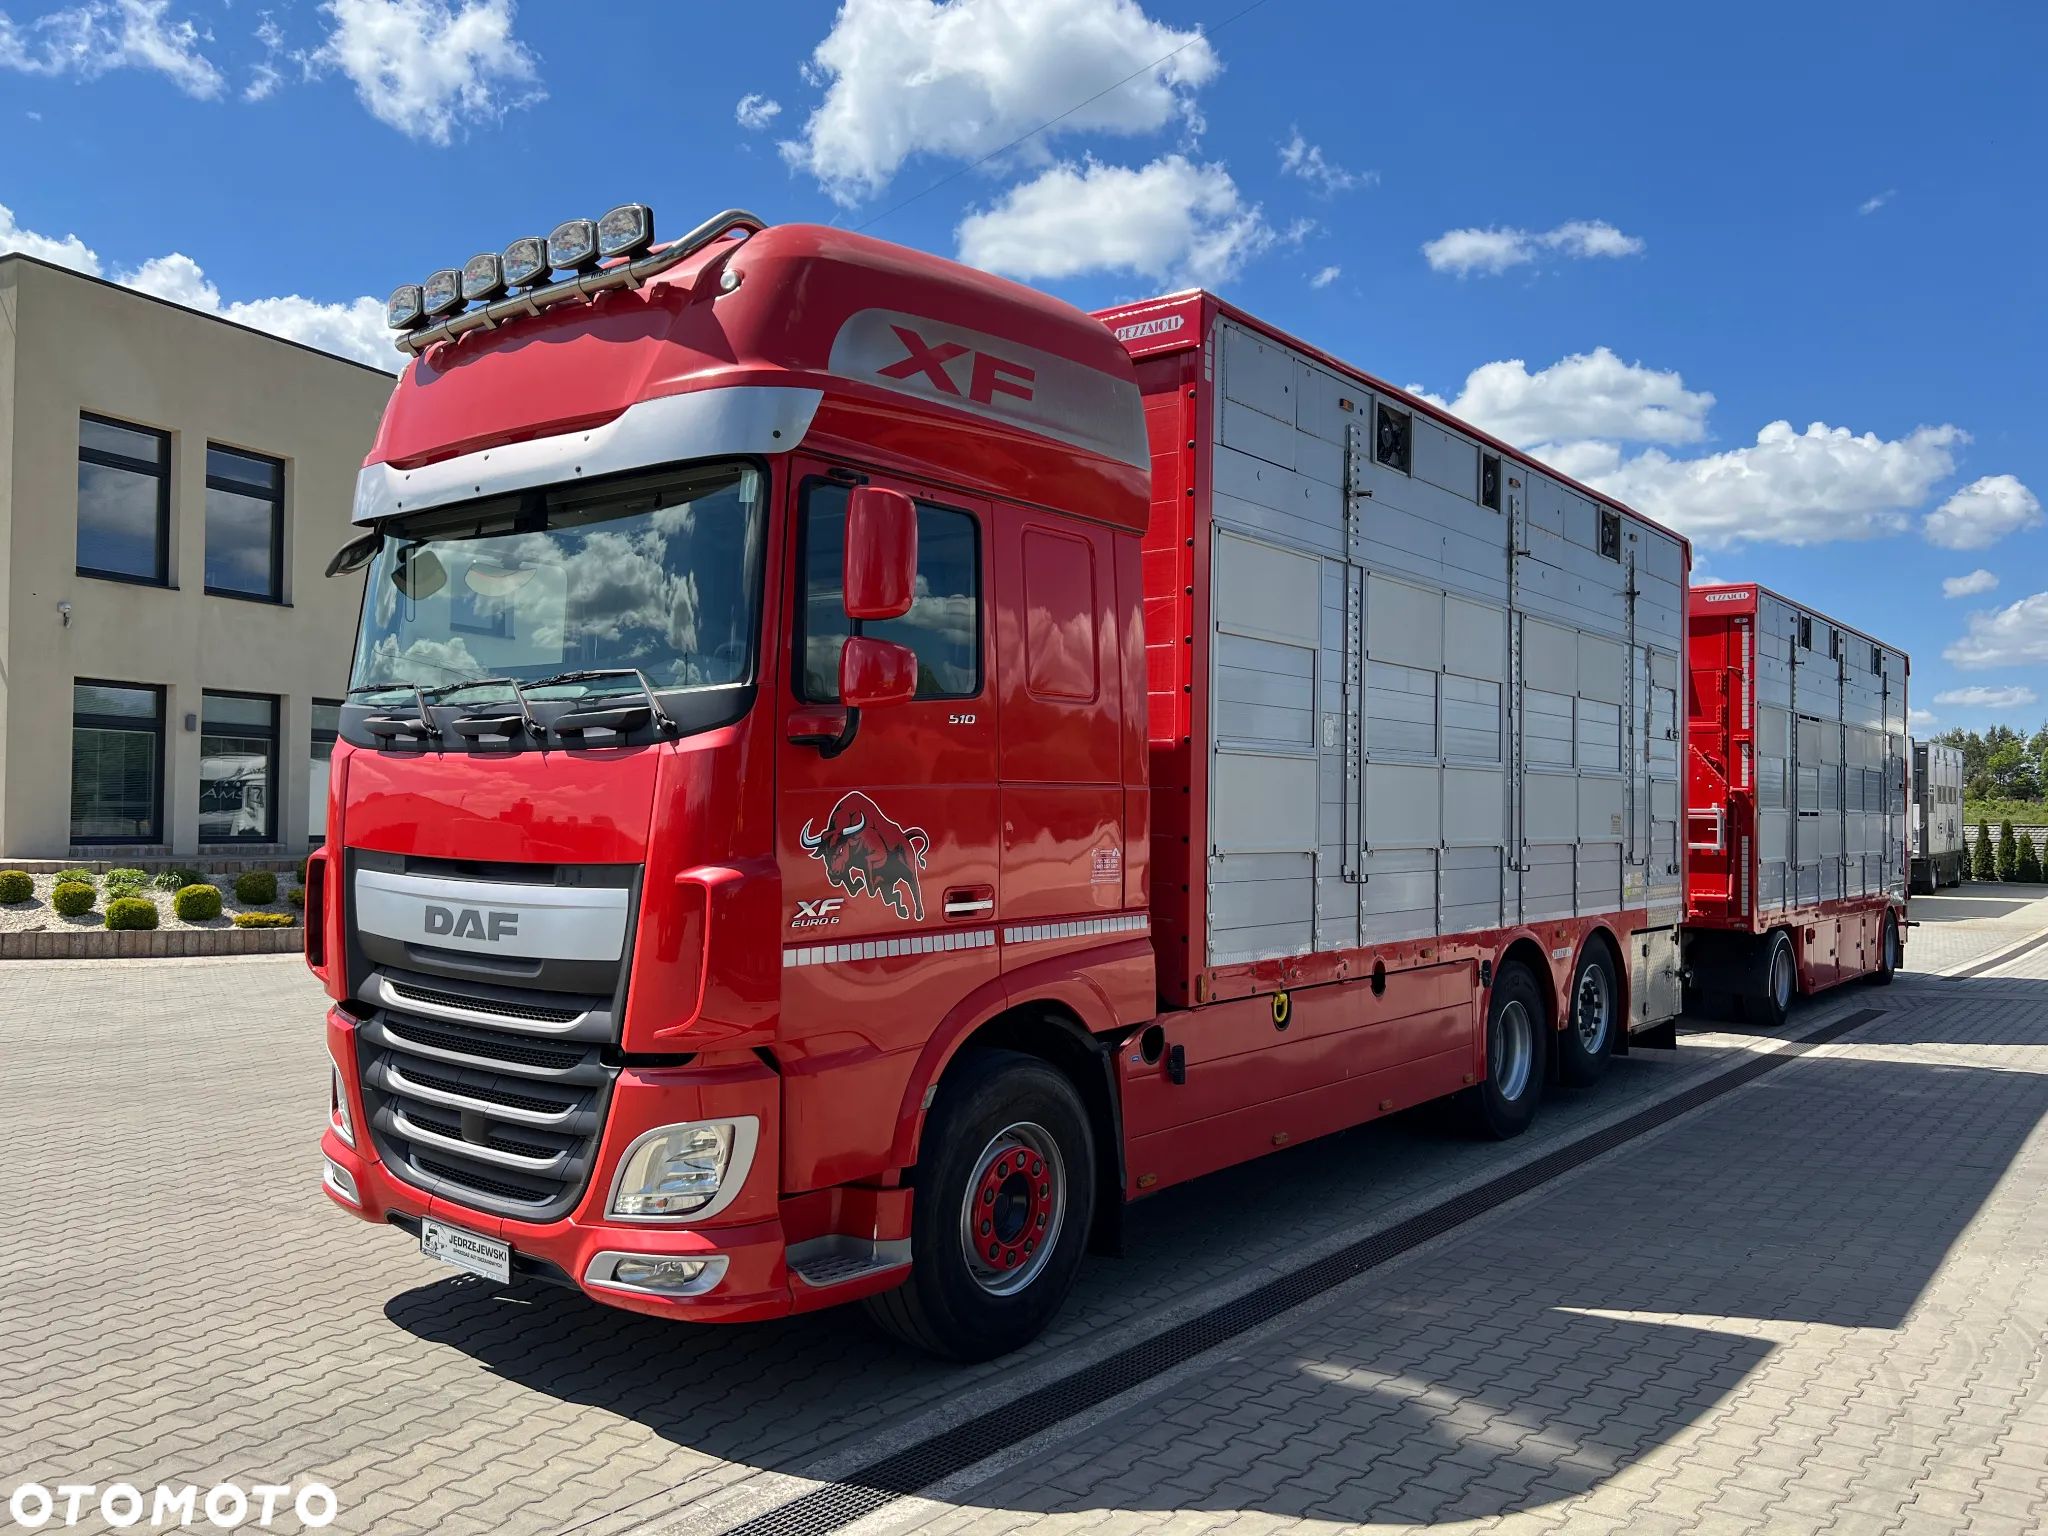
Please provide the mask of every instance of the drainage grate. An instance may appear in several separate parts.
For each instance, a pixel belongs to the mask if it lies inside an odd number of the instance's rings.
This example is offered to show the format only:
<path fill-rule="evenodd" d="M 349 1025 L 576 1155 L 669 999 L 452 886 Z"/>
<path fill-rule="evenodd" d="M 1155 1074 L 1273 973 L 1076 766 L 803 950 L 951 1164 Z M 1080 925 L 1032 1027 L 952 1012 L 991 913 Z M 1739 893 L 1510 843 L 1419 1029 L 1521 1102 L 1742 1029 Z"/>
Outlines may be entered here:
<path fill-rule="evenodd" d="M 1796 1049 L 1754 1057 L 1709 1080 L 1337 1251 L 1011 1402 L 863 1467 L 844 1480 L 813 1491 L 733 1526 L 727 1536 L 809 1536 L 840 1530 L 903 1496 L 914 1494 L 1098 1405 L 1409 1251 L 1799 1057 Z M 1822 1045 L 1881 1015 L 1884 1010 L 1864 1008 L 1794 1039 L 1797 1047 Z"/>

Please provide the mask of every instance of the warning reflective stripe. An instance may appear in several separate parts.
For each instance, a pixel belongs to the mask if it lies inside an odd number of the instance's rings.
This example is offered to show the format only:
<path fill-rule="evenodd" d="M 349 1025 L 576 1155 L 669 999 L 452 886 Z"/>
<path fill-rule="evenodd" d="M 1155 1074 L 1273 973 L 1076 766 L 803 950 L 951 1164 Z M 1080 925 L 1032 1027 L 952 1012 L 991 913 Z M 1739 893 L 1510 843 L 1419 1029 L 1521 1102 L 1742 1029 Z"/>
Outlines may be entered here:
<path fill-rule="evenodd" d="M 993 946 L 997 938 L 993 928 L 916 934 L 900 938 L 785 949 L 783 963 L 786 968 L 976 949 Z"/>
<path fill-rule="evenodd" d="M 1142 913 L 1117 917 L 1086 919 L 1009 927 L 1004 930 L 1004 941 L 1011 944 L 1095 936 L 1105 934 L 1148 931 L 1150 919 Z"/>

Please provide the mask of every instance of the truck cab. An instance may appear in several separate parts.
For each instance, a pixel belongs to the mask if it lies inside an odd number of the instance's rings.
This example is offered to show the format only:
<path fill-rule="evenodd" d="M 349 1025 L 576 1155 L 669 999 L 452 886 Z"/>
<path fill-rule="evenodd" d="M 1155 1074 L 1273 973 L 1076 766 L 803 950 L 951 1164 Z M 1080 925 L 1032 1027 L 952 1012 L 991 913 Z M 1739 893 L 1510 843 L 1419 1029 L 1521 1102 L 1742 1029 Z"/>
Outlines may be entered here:
<path fill-rule="evenodd" d="M 333 1114 L 324 1142 L 327 1193 L 358 1216 L 414 1232 L 430 1252 L 501 1279 L 525 1273 L 643 1312 L 708 1319 L 761 1319 L 904 1286 L 917 1200 L 952 1202 L 928 1223 L 961 1233 L 933 1290 L 890 1302 L 899 1330 L 949 1354 L 997 1353 L 1037 1330 L 1118 1188 L 1108 1050 L 1157 1005 L 1148 913 L 1148 805 L 1140 554 L 1150 459 L 1126 349 L 1082 312 L 1013 283 L 851 233 L 724 214 L 659 250 L 645 225 L 604 253 L 580 219 L 521 292 L 495 256 L 393 296 L 408 365 L 361 475 L 353 514 L 362 534 L 336 564 L 366 570 L 362 622 L 329 785 L 328 840 L 308 873 L 308 962 L 332 999 Z M 934 1112 L 950 1126 L 947 1164 L 909 1179 Z"/>

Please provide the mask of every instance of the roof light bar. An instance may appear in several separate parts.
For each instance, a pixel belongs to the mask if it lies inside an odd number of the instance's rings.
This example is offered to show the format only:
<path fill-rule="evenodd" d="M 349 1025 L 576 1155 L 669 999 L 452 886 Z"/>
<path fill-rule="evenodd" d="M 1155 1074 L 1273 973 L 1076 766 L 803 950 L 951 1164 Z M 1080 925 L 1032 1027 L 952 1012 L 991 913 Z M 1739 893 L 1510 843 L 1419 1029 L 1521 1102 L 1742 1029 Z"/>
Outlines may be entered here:
<path fill-rule="evenodd" d="M 386 323 L 392 329 L 402 331 L 411 330 L 424 322 L 422 287 L 417 284 L 401 285 L 393 291 L 387 300 L 386 311 Z"/>
<path fill-rule="evenodd" d="M 525 287 L 545 280 L 550 274 L 546 239 L 539 236 L 528 236 L 513 240 L 505 249 L 502 256 L 502 272 L 507 284 L 513 287 Z"/>
<path fill-rule="evenodd" d="M 470 258 L 461 271 L 461 293 L 465 301 L 488 301 L 504 293 L 506 285 L 500 256 L 495 252 L 484 252 Z"/>
<path fill-rule="evenodd" d="M 463 300 L 461 289 L 461 274 L 456 268 L 436 270 L 423 283 L 424 311 L 429 318 L 439 318 L 461 308 Z"/>
<path fill-rule="evenodd" d="M 574 218 L 560 224 L 548 235 L 547 252 L 550 264 L 556 271 L 581 270 L 595 265 L 598 259 L 596 222 L 586 218 Z"/>
<path fill-rule="evenodd" d="M 652 245 L 654 230 L 652 209 L 647 205 L 635 203 L 612 208 L 597 221 L 597 248 L 599 256 L 607 259 L 637 255 Z"/>

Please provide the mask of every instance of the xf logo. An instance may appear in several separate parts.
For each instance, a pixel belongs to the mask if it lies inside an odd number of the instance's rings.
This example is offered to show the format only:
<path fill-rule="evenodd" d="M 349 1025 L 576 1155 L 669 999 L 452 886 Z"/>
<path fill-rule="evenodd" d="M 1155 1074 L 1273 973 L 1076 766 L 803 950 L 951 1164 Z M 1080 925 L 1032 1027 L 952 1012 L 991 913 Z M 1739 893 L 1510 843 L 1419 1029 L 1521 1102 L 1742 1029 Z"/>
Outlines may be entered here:
<path fill-rule="evenodd" d="M 939 393 L 959 397 L 963 394 L 949 366 L 964 355 L 970 358 L 966 398 L 983 405 L 993 404 L 997 393 L 1028 402 L 1035 397 L 1035 370 L 958 342 L 944 341 L 934 345 L 906 326 L 894 324 L 890 327 L 905 349 L 905 357 L 879 370 L 879 376 L 907 381 L 921 376 Z"/>
<path fill-rule="evenodd" d="M 802 928 L 837 925 L 838 913 L 845 903 L 845 897 L 827 897 L 813 900 L 798 899 L 796 916 L 792 919 L 791 927 Z"/>

